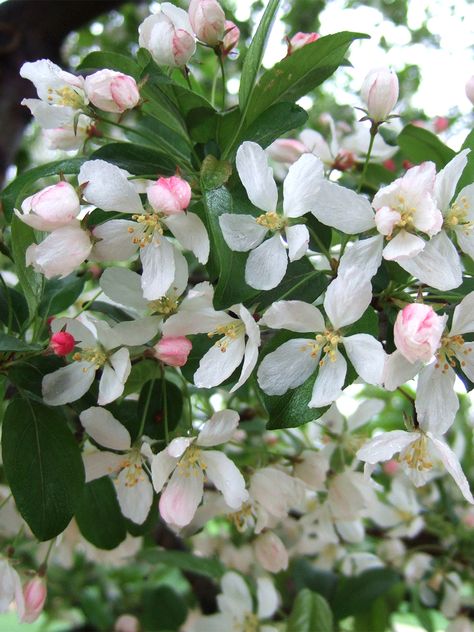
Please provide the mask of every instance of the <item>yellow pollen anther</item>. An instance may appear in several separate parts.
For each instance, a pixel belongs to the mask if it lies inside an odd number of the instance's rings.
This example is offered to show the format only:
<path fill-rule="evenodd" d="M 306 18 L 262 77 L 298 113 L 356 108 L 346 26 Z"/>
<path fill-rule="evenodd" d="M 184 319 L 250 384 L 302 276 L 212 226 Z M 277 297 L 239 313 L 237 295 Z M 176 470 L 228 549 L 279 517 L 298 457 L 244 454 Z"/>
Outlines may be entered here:
<path fill-rule="evenodd" d="M 224 336 L 219 340 L 214 344 L 223 352 L 226 352 L 229 344 L 241 336 L 245 334 L 245 326 L 242 321 L 236 320 L 235 322 L 225 325 L 219 326 L 213 331 L 208 333 L 208 337 L 211 338 L 216 335 Z"/>
<path fill-rule="evenodd" d="M 419 471 L 430 470 L 433 466 L 432 462 L 428 460 L 427 439 L 425 435 L 420 433 L 420 437 L 407 447 L 400 459 L 402 461 L 406 462 L 409 468 Z"/>
<path fill-rule="evenodd" d="M 132 215 L 132 219 L 138 223 L 137 228 L 129 227 L 127 229 L 128 233 L 136 235 L 132 238 L 132 243 L 136 244 L 142 249 L 153 241 L 159 242 L 159 237 L 163 235 L 164 230 L 162 224 L 162 215 L 155 213 L 144 213 L 142 214 L 136 214 Z"/>
<path fill-rule="evenodd" d="M 84 103 L 84 100 L 82 96 L 72 88 L 68 86 L 64 87 L 56 90 L 48 89 L 48 102 L 56 102 L 58 105 L 70 107 L 77 109 L 81 107 Z M 59 99 L 54 99 L 53 94 L 54 92 L 58 95 Z"/>
<path fill-rule="evenodd" d="M 328 357 L 331 362 L 335 362 L 337 358 L 337 348 L 343 337 L 336 331 L 328 329 L 323 333 L 315 334 L 315 341 L 309 341 L 307 344 L 302 346 L 301 350 L 305 351 L 310 348 L 310 353 L 313 358 L 316 358 L 321 351 L 327 355 L 319 361 L 319 366 L 324 366 L 325 362 Z"/>
<path fill-rule="evenodd" d="M 86 348 L 80 352 L 76 352 L 72 357 L 72 359 L 79 362 L 83 361 L 90 362 L 94 364 L 96 369 L 100 369 L 107 361 L 107 354 L 100 348 Z M 83 371 L 86 372 L 88 368 L 84 368 Z"/>
<path fill-rule="evenodd" d="M 456 357 L 460 354 L 467 355 L 472 352 L 472 347 L 462 348 L 465 342 L 461 335 L 448 336 L 446 335 L 441 338 L 441 345 L 436 355 L 436 361 L 435 368 L 439 368 L 442 367 L 442 372 L 444 373 L 451 367 L 456 367 Z"/>
<path fill-rule="evenodd" d="M 173 314 L 177 311 L 178 305 L 178 298 L 173 296 L 165 296 L 155 300 L 149 302 L 149 307 L 152 314 L 159 314 L 167 316 Z"/>
<path fill-rule="evenodd" d="M 256 218 L 256 222 L 260 225 L 266 228 L 271 231 L 279 231 L 283 229 L 287 225 L 287 221 L 284 217 L 280 216 L 275 212 L 268 212 L 263 214 Z"/>
<path fill-rule="evenodd" d="M 469 203 L 466 197 L 464 196 L 454 203 L 453 203 L 445 217 L 443 225 L 446 229 L 461 228 L 465 235 L 469 236 L 474 226 L 474 221 L 469 220 Z"/>
<path fill-rule="evenodd" d="M 206 465 L 202 458 L 202 451 L 198 446 L 191 444 L 185 451 L 178 462 L 177 466 L 179 469 L 181 474 L 187 477 L 198 475 L 199 471 L 205 471 Z"/>

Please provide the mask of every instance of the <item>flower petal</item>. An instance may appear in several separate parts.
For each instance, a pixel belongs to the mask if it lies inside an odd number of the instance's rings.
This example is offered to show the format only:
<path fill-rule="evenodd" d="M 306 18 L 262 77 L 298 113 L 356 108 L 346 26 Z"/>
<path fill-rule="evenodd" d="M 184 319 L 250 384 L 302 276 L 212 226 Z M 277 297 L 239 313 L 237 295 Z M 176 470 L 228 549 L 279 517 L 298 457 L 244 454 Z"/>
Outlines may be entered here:
<path fill-rule="evenodd" d="M 129 468 L 124 468 L 117 477 L 116 486 L 117 497 L 122 514 L 127 518 L 136 524 L 143 524 L 147 517 L 153 502 L 153 488 L 147 475 L 143 473 L 138 481 L 131 485 L 129 481 Z M 131 475 L 135 475 L 134 471 Z"/>
<path fill-rule="evenodd" d="M 125 451 L 131 447 L 131 438 L 127 429 L 114 417 L 110 411 L 100 407 L 90 407 L 79 414 L 81 423 L 89 436 L 100 445 L 113 450 Z"/>
<path fill-rule="evenodd" d="M 119 337 L 121 344 L 129 346 L 135 346 L 142 345 L 154 338 L 159 330 L 161 320 L 161 316 L 151 316 L 134 320 L 124 321 L 119 323 L 113 327 L 114 333 Z"/>
<path fill-rule="evenodd" d="M 411 363 L 397 350 L 386 357 L 383 378 L 384 388 L 389 391 L 393 391 L 401 385 L 414 378 L 424 365 L 420 362 Z"/>
<path fill-rule="evenodd" d="M 165 483 L 177 465 L 177 459 L 169 455 L 168 450 L 164 449 L 152 457 L 151 464 L 151 471 L 153 486 L 156 493 L 160 493 Z"/>
<path fill-rule="evenodd" d="M 456 307 L 454 311 L 450 334 L 451 336 L 474 332 L 474 291 L 466 295 Z"/>
<path fill-rule="evenodd" d="M 292 164 L 284 181 L 283 186 L 283 208 L 285 216 L 294 218 L 299 217 L 309 212 L 313 212 L 318 207 L 318 194 L 320 186 L 323 182 L 324 167 L 322 163 L 317 157 L 309 153 L 305 153 L 296 162 Z"/>
<path fill-rule="evenodd" d="M 258 619 L 265 619 L 273 616 L 277 609 L 279 604 L 279 596 L 272 581 L 267 577 L 257 578 L 257 587 Z"/>
<path fill-rule="evenodd" d="M 220 384 L 232 375 L 232 374 L 242 361 L 245 350 L 245 345 L 244 336 L 240 336 L 235 339 L 231 339 L 226 349 L 215 344 L 211 348 L 203 357 L 200 362 L 198 370 L 194 373 L 194 382 L 197 387 L 210 388 Z"/>
<path fill-rule="evenodd" d="M 468 481 L 455 454 L 445 442 L 434 436 L 430 431 L 426 434 L 432 442 L 436 452 L 448 472 L 452 477 L 459 488 L 464 497 L 469 503 L 474 504 L 474 499 L 470 489 Z"/>
<path fill-rule="evenodd" d="M 240 417 L 236 411 L 232 410 L 223 410 L 216 413 L 204 424 L 199 433 L 196 444 L 205 447 L 215 446 L 226 442 L 230 440 L 234 434 L 238 426 Z"/>
<path fill-rule="evenodd" d="M 218 604 L 221 611 L 243 621 L 247 613 L 252 613 L 253 609 L 251 594 L 243 578 L 234 571 L 226 572 L 221 580 L 222 594 L 218 596 Z"/>
<path fill-rule="evenodd" d="M 190 250 L 196 257 L 201 264 L 205 264 L 208 261 L 210 245 L 207 231 L 201 219 L 194 213 L 189 212 L 187 213 L 181 213 L 167 216 L 165 220 L 166 225 L 171 230 L 175 237 L 185 249 Z"/>
<path fill-rule="evenodd" d="M 400 430 L 393 430 L 395 431 L 385 432 L 376 436 L 366 443 L 363 447 L 359 449 L 356 455 L 357 459 L 373 465 L 378 463 L 386 461 L 392 458 L 394 454 L 399 453 L 409 445 L 419 439 L 419 433 L 415 432 L 411 433 Z"/>
<path fill-rule="evenodd" d="M 245 270 L 245 280 L 247 284 L 254 288 L 262 290 L 267 290 L 275 288 L 283 279 L 287 269 L 288 261 L 286 250 L 283 244 L 279 232 L 272 237 L 264 242 L 254 250 L 251 251 L 248 257 Z"/>
<path fill-rule="evenodd" d="M 223 495 L 226 502 L 232 509 L 238 510 L 248 499 L 248 493 L 245 487 L 245 481 L 241 473 L 234 463 L 222 452 L 211 450 L 202 452 L 201 459 L 206 467 L 206 476 Z"/>
<path fill-rule="evenodd" d="M 335 330 L 355 322 L 361 317 L 369 305 L 372 299 L 372 287 L 369 279 L 359 278 L 350 275 L 337 276 L 330 284 L 326 291 L 324 302 L 324 307 L 328 317 Z"/>
<path fill-rule="evenodd" d="M 237 252 L 246 252 L 260 245 L 267 233 L 267 229 L 256 222 L 255 218 L 249 215 L 224 213 L 219 218 L 219 222 L 225 241 L 230 249 Z"/>
<path fill-rule="evenodd" d="M 85 471 L 85 483 L 89 482 L 110 474 L 117 472 L 122 468 L 124 459 L 123 455 L 121 455 L 105 451 L 95 450 L 94 452 L 84 453 L 83 456 L 83 460 Z"/>
<path fill-rule="evenodd" d="M 83 188 L 83 195 L 86 201 L 105 211 L 129 213 L 143 213 L 143 208 L 140 197 L 132 183 L 127 178 L 127 173 L 118 167 L 103 160 L 90 160 L 83 164 L 78 175 L 78 182 Z"/>
<path fill-rule="evenodd" d="M 140 275 L 126 268 L 120 267 L 109 267 L 101 275 L 99 283 L 105 295 L 116 303 L 132 308 L 138 311 L 143 311 L 147 309 L 148 303 L 143 297 L 141 286 L 141 279 Z"/>
<path fill-rule="evenodd" d="M 201 468 L 195 467 L 187 475 L 183 475 L 178 467 L 175 469 L 169 482 L 166 488 L 162 493 L 159 503 L 159 508 L 161 516 L 167 523 L 176 525 L 182 527 L 190 523 L 203 496 L 203 474 Z"/>
<path fill-rule="evenodd" d="M 455 192 L 456 186 L 467 163 L 467 156 L 470 150 L 466 149 L 457 154 L 436 176 L 435 183 L 435 196 L 438 208 L 444 213 L 448 208 Z"/>
<path fill-rule="evenodd" d="M 141 280 L 144 298 L 148 300 L 152 300 L 160 298 L 165 295 L 172 283 L 175 275 L 174 248 L 166 238 L 162 238 L 159 243 L 153 242 L 141 249 L 140 253 L 143 269 Z"/>
<path fill-rule="evenodd" d="M 324 181 L 321 185 L 317 197 L 317 206 L 312 212 L 318 220 L 327 225 L 342 231 L 347 234 L 352 234 L 359 233 L 375 228 L 374 212 L 369 202 L 364 196 L 360 195 L 349 189 L 341 186 L 332 182 Z"/>
<path fill-rule="evenodd" d="M 95 368 L 93 364 L 89 362 L 73 362 L 73 363 L 59 369 L 54 372 L 44 376 L 42 382 L 42 393 L 45 404 L 54 406 L 61 405 L 75 401 L 81 397 L 88 391 L 94 380 L 95 374 Z"/>
<path fill-rule="evenodd" d="M 308 228 L 302 224 L 297 225 L 291 226 L 286 229 L 285 234 L 288 247 L 288 256 L 291 261 L 295 261 L 300 259 L 307 253 L 309 241 L 310 238 Z"/>
<path fill-rule="evenodd" d="M 384 259 L 397 261 L 401 258 L 405 259 L 414 257 L 424 250 L 426 242 L 422 238 L 415 235 L 404 230 L 402 230 L 384 247 L 383 254 Z"/>
<path fill-rule="evenodd" d="M 357 274 L 358 278 L 362 278 L 371 279 L 375 274 L 380 266 L 382 259 L 383 237 L 378 235 L 367 239 L 360 239 L 346 249 L 339 261 L 338 274 L 340 276 L 348 274 Z"/>
<path fill-rule="evenodd" d="M 258 208 L 264 211 L 275 211 L 278 199 L 278 194 L 272 170 L 268 165 L 267 157 L 265 151 L 257 144 L 246 140 L 238 149 L 236 157 L 236 164 L 240 179 L 245 188 L 250 201 Z"/>
<path fill-rule="evenodd" d="M 346 361 L 340 352 L 336 350 L 334 360 L 327 357 L 319 370 L 313 389 L 311 399 L 308 406 L 312 408 L 318 408 L 329 405 L 337 399 L 342 393 L 342 389 L 347 371 L 347 365 Z"/>
<path fill-rule="evenodd" d="M 95 227 L 92 232 L 95 242 L 91 252 L 90 259 L 97 261 L 119 261 L 131 259 L 137 250 L 137 245 L 132 242 L 132 235 L 129 229 L 135 230 L 137 227 L 137 223 L 129 220 L 110 220 Z"/>
<path fill-rule="evenodd" d="M 452 424 L 459 406 L 458 397 L 454 390 L 455 373 L 451 367 L 446 370 L 441 366 L 436 367 L 437 362 L 434 362 L 421 370 L 418 380 L 416 400 L 416 408 L 418 420 L 421 428 L 440 434 L 444 434 Z"/>
<path fill-rule="evenodd" d="M 272 304 L 266 311 L 259 324 L 275 329 L 284 329 L 296 332 L 307 332 L 316 333 L 323 332 L 325 328 L 324 318 L 318 308 L 304 301 L 292 300 L 290 301 L 278 301 Z"/>
<path fill-rule="evenodd" d="M 373 337 L 367 334 L 355 334 L 355 335 L 343 338 L 343 342 L 346 352 L 358 375 L 367 383 L 376 385 L 381 384 L 383 374 L 385 358 L 385 353 L 380 342 Z"/>
<path fill-rule="evenodd" d="M 319 353 L 312 355 L 312 350 L 309 344 L 311 340 L 298 338 L 287 341 L 264 358 L 259 367 L 257 374 L 258 382 L 263 391 L 269 395 L 282 395 L 290 389 L 300 386 L 317 368 L 319 357 Z"/>

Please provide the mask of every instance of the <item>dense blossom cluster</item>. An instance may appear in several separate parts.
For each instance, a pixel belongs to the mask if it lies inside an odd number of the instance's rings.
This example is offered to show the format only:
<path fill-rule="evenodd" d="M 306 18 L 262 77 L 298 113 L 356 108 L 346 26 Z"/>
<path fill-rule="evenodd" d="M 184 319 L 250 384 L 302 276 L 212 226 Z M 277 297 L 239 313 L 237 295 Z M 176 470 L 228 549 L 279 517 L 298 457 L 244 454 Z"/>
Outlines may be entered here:
<path fill-rule="evenodd" d="M 122 515 L 137 526 L 158 515 L 176 533 L 189 538 L 196 555 L 217 555 L 231 570 L 222 575 L 219 613 L 190 622 L 191 630 L 277 630 L 270 623 L 281 599 L 270 577 L 300 556 L 310 556 L 318 567 L 355 577 L 368 569 L 394 566 L 409 585 L 418 583 L 420 600 L 428 606 L 438 603 L 448 619 L 458 615 L 460 597 L 451 588 L 462 581 L 456 570 L 443 575 L 429 552 L 410 553 L 410 543 L 422 532 L 444 489 L 437 484 L 447 472 L 460 490 L 451 489 L 459 519 L 472 527 L 472 511 L 461 500 L 474 504 L 474 499 L 459 460 L 463 450 L 447 441 L 460 405 L 454 381 L 474 382 L 474 293 L 463 282 L 474 258 L 474 183 L 469 183 L 470 148 L 462 149 L 440 168 L 430 159 L 408 168 L 398 178 L 386 168 L 382 185 L 368 186 L 367 167 L 392 159 L 397 149 L 383 140 L 379 128 L 391 120 L 398 98 L 398 79 L 390 69 L 376 68 L 368 74 L 360 91 L 369 127 L 359 122 L 353 130 L 325 115 L 327 136 L 308 128 L 296 138 L 272 138 L 266 143 L 238 135 L 234 153 L 198 156 L 199 166 L 174 164 L 175 173 L 135 171 L 120 160 L 87 155 L 75 175 L 63 174 L 43 187 L 35 185 L 16 202 L 15 218 L 36 232 L 24 255 L 24 270 L 53 281 L 94 266 L 100 272 L 99 291 L 110 311 L 94 310 L 94 297 L 81 310 L 71 307 L 51 319 L 48 346 L 40 352 L 59 361 L 41 379 L 41 400 L 55 410 L 67 405 L 74 412 L 87 484 L 110 476 Z M 107 67 L 85 77 L 65 72 L 47 59 L 24 64 L 20 74 L 34 83 L 39 98 L 24 100 L 51 144 L 58 149 L 78 149 L 118 115 L 133 128 L 146 104 L 146 82 Z M 215 0 L 192 0 L 188 12 L 166 2 L 139 26 L 139 44 L 156 64 L 189 75 L 188 65 L 201 44 L 213 50 L 221 63 L 238 42 L 239 31 Z M 21 620 L 33 621 L 42 610 L 46 594 L 43 576 L 31 580 L 22 588 L 17 572 L 6 558 L 0 561 L 0 611 L 15 600 Z M 239 423 L 252 400 L 267 408 L 270 428 L 259 433 Z M 353 382 L 370 394 L 346 419 L 337 404 Z M 288 40 L 288 60 L 325 40 L 314 33 L 298 33 Z M 383 431 L 389 393 L 398 390 L 410 408 Z M 180 387 L 186 400 L 180 423 L 168 428 L 169 389 Z M 300 294 L 293 269 L 302 262 L 315 283 Z M 224 195 L 230 189 L 235 199 L 213 211 L 209 191 Z M 363 546 L 369 530 L 384 532 L 375 551 Z M 256 601 L 240 574 L 256 573 Z M 155 397 L 155 421 L 166 424 L 157 433 L 147 416 Z M 122 404 L 139 401 L 131 423 Z M 205 408 L 200 408 L 202 389 L 215 389 Z M 241 286 L 233 294 L 222 291 L 222 279 Z M 218 538 L 202 527 L 226 523 Z M 139 369 L 153 365 L 150 381 L 140 380 Z M 206 185 L 206 168 L 218 181 L 215 187 Z M 276 428 L 288 428 L 286 443 Z"/>

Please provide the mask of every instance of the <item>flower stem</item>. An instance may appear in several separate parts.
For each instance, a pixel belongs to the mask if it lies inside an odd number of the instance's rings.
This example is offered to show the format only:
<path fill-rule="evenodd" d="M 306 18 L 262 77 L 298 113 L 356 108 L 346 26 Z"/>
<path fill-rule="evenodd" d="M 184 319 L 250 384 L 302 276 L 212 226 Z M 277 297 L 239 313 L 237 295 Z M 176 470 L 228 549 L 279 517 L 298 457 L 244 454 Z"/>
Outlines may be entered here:
<path fill-rule="evenodd" d="M 225 111 L 226 84 L 225 71 L 225 70 L 223 58 L 222 54 L 218 56 L 221 70 L 222 89 L 221 102 L 221 109 Z"/>
<path fill-rule="evenodd" d="M 145 425 L 152 394 L 155 384 L 155 378 L 151 382 L 148 392 L 140 423 L 139 431 L 138 432 L 137 439 L 139 439 L 143 434 L 144 429 Z"/>
<path fill-rule="evenodd" d="M 360 192 L 364 183 L 366 173 L 370 159 L 373 146 L 375 138 L 377 134 L 379 125 L 373 121 L 370 130 L 370 140 L 369 145 L 361 175 L 360 181 L 357 189 L 357 193 L 361 193 Z"/>
<path fill-rule="evenodd" d="M 169 437 L 168 418 L 167 395 L 166 385 L 165 372 L 163 363 L 160 364 L 161 374 L 161 391 L 162 397 L 163 417 L 164 427 L 165 439 L 167 446 L 169 443 Z"/>

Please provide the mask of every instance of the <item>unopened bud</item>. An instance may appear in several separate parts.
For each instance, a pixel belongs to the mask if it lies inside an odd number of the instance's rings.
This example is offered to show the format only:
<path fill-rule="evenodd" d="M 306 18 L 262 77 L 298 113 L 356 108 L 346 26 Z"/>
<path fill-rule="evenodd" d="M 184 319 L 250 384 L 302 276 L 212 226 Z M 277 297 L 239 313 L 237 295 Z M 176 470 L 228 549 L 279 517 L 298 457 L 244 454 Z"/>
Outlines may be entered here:
<path fill-rule="evenodd" d="M 302 32 L 298 32 L 289 40 L 288 49 L 288 55 L 310 43 L 316 41 L 320 36 L 317 32 L 306 33 Z"/>
<path fill-rule="evenodd" d="M 167 215 L 173 215 L 181 213 L 188 207 L 191 199 L 191 188 L 187 181 L 177 176 L 167 178 L 159 178 L 156 183 L 147 188 L 147 194 L 149 202 L 155 211 L 161 212 Z"/>
<path fill-rule="evenodd" d="M 103 69 L 89 76 L 85 80 L 85 88 L 87 96 L 92 104 L 102 110 L 107 112 L 120 113 L 133 108 L 138 104 L 140 97 L 136 82 L 133 77 L 108 69 Z"/>
<path fill-rule="evenodd" d="M 32 623 L 37 620 L 43 610 L 47 594 L 46 582 L 44 578 L 37 576 L 25 584 L 23 591 L 25 612 L 22 617 L 22 622 L 27 623 Z"/>
<path fill-rule="evenodd" d="M 231 20 L 225 20 L 225 33 L 222 42 L 223 46 L 222 49 L 224 54 L 226 55 L 235 48 L 237 47 L 239 41 L 240 35 L 240 30 Z"/>
<path fill-rule="evenodd" d="M 368 116 L 373 122 L 378 123 L 385 121 L 392 111 L 398 99 L 399 91 L 399 85 L 397 76 L 394 72 L 387 68 L 378 68 L 370 71 L 365 78 L 361 90 L 361 96 L 367 107 Z"/>
<path fill-rule="evenodd" d="M 225 13 L 217 0 L 191 0 L 188 12 L 191 25 L 196 35 L 199 40 L 212 46 L 216 46 L 223 39 L 225 30 Z"/>
<path fill-rule="evenodd" d="M 72 352 L 74 348 L 75 344 L 75 340 L 73 336 L 69 333 L 65 331 L 60 331 L 53 334 L 50 340 L 50 346 L 55 354 L 55 355 L 60 356 L 65 356 Z"/>
<path fill-rule="evenodd" d="M 264 569 L 272 573 L 277 573 L 283 570 L 287 569 L 289 560 L 287 551 L 282 541 L 276 534 L 271 531 L 266 531 L 258 536 L 254 542 L 254 549 L 256 557 L 258 561 Z"/>
<path fill-rule="evenodd" d="M 164 363 L 170 366 L 180 367 L 185 365 L 192 347 L 191 341 L 187 338 L 183 336 L 174 337 L 170 336 L 168 337 L 163 337 L 154 347 L 156 357 Z"/>

